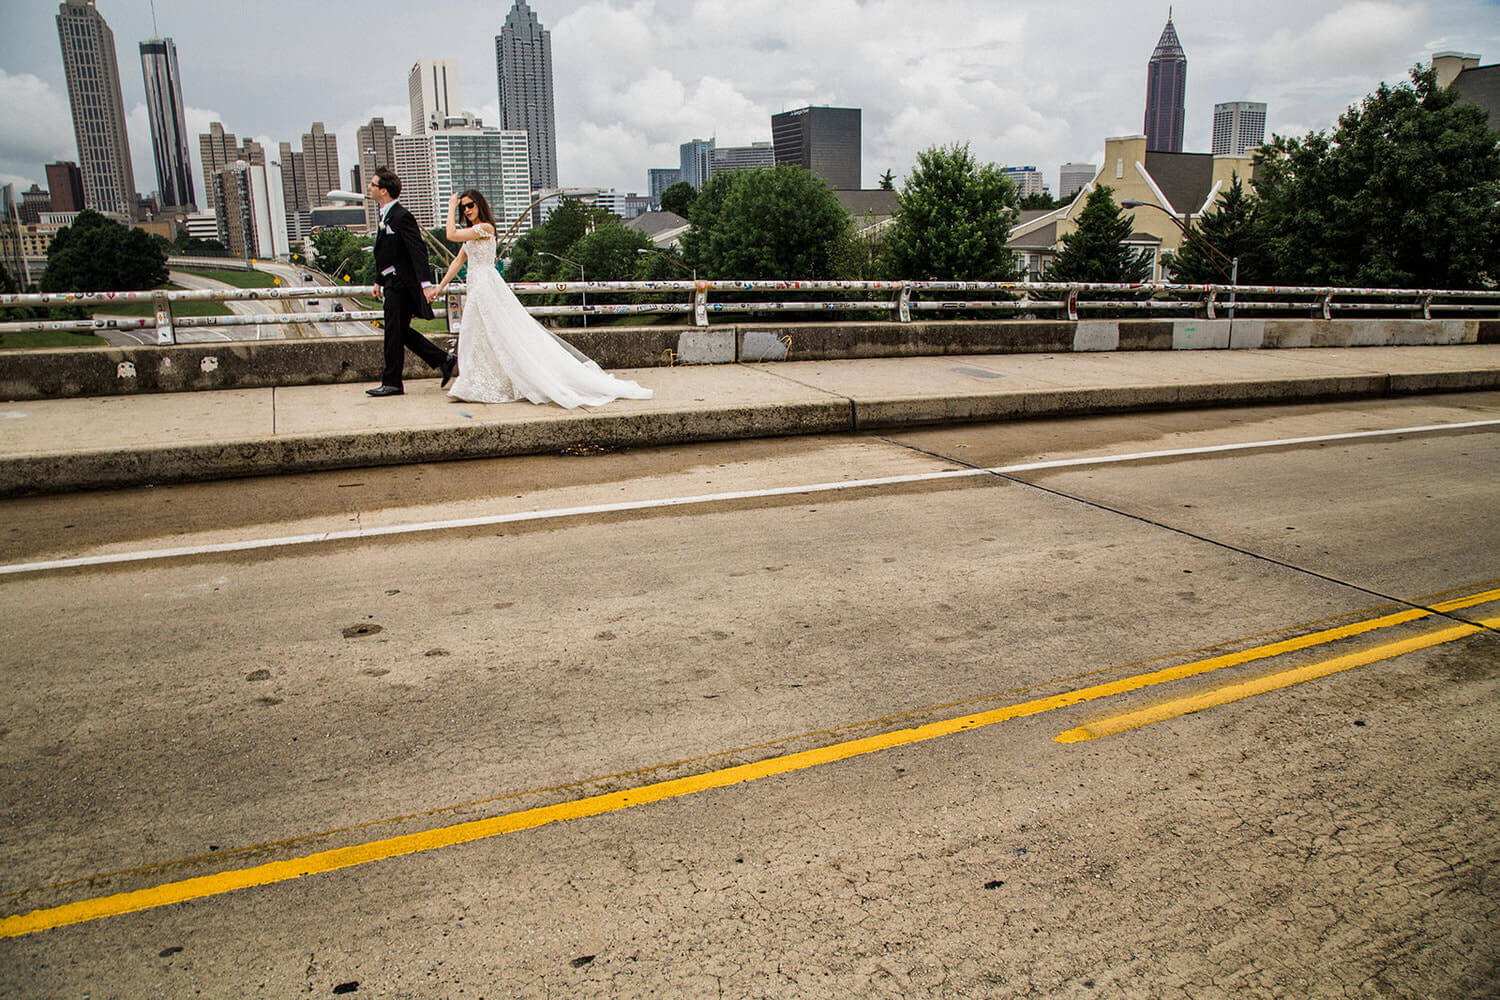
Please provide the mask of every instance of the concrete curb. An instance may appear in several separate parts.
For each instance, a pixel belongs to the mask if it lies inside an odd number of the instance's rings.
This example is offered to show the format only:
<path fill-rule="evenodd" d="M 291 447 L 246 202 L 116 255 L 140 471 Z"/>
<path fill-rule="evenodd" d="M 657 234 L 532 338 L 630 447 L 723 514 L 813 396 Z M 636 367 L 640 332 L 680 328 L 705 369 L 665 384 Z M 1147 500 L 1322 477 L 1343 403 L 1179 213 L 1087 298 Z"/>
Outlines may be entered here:
<path fill-rule="evenodd" d="M 206 443 L 0 457 L 0 499 L 31 494 L 320 471 L 347 468 L 554 453 L 580 443 L 619 448 L 790 435 L 846 432 L 854 428 L 849 402 L 831 398 L 827 403 L 798 403 L 635 414 L 582 414 L 566 420 L 317 434 Z"/>
<path fill-rule="evenodd" d="M 361 467 L 555 453 L 579 442 L 621 448 L 752 438 L 872 430 L 936 424 L 1271 403 L 1294 403 L 1500 388 L 1500 367 L 1406 374 L 1356 373 L 1065 389 L 1039 389 L 856 398 L 829 392 L 824 400 L 719 406 L 709 405 L 649 412 L 568 414 L 561 419 L 348 432 L 327 432 L 179 445 L 0 456 L 0 497 Z"/>

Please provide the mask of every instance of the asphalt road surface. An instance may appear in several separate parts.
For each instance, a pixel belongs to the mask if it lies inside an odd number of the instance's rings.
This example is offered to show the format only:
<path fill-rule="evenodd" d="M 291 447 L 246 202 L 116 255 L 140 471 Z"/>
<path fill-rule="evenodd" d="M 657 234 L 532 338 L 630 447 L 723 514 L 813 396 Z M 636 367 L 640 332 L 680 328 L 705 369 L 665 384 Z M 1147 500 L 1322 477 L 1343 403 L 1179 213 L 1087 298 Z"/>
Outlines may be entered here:
<path fill-rule="evenodd" d="M 0 995 L 11 997 L 1364 997 L 1470 998 L 1500 993 L 1499 783 L 1500 432 L 1500 393 L 1406 400 L 1053 421 L 470 462 L 5 501 L 0 538 L 3 842 Z"/>

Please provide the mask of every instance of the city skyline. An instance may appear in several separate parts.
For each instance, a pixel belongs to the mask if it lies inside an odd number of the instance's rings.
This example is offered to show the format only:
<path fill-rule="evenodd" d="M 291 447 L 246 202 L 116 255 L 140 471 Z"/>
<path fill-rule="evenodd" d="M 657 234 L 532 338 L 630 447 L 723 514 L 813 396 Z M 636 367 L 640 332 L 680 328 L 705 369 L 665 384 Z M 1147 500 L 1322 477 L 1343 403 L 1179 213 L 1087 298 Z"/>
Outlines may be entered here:
<path fill-rule="evenodd" d="M 675 164 L 680 143 L 699 135 L 736 147 L 768 139 L 770 115 L 809 104 L 860 107 L 864 115 L 863 185 L 872 187 L 886 168 L 903 178 L 922 147 L 968 141 L 977 157 L 1004 164 L 1035 163 L 1050 176 L 1061 162 L 1099 162 L 1105 137 L 1138 132 L 1145 89 L 1145 64 L 1164 23 L 1166 4 L 1072 4 L 1039 18 L 1004 3 L 938 2 L 916 26 L 902 20 L 906 5 L 876 1 L 854 8 L 848 0 L 812 0 L 793 6 L 772 1 L 729 9 L 705 3 L 534 1 L 529 4 L 552 35 L 560 183 L 645 191 L 647 168 Z M 418 58 L 452 58 L 462 70 L 463 93 L 481 95 L 468 110 L 499 126 L 493 47 L 506 7 L 439 1 L 422 21 L 457 31 L 392 30 L 402 17 L 371 15 L 383 2 L 333 7 L 340 44 L 328 46 L 326 32 L 287 32 L 294 4 L 245 0 L 234 48 L 223 45 L 222 18 L 184 0 L 158 2 L 159 34 L 177 42 L 189 135 L 203 133 L 212 119 L 270 149 L 299 138 L 312 119 L 325 121 L 344 152 L 355 150 L 355 129 L 377 116 L 405 127 L 410 116 L 406 74 Z M 1500 61 L 1500 28 L 1493 3 L 1432 3 L 1419 8 L 1368 1 L 1318 8 L 1270 0 L 1252 15 L 1177 2 L 1172 16 L 1194 63 L 1187 89 L 1185 151 L 1209 150 L 1214 103 L 1246 99 L 1269 103 L 1268 135 L 1330 128 L 1344 107 L 1445 48 L 1477 52 L 1484 64 Z M 44 163 L 77 159 L 51 7 L 12 12 L 0 59 L 0 183 L 45 184 Z M 133 165 L 141 187 L 154 183 L 149 126 L 139 74 L 121 74 Z M 153 32 L 147 5 L 133 0 L 98 0 L 127 60 Z"/>

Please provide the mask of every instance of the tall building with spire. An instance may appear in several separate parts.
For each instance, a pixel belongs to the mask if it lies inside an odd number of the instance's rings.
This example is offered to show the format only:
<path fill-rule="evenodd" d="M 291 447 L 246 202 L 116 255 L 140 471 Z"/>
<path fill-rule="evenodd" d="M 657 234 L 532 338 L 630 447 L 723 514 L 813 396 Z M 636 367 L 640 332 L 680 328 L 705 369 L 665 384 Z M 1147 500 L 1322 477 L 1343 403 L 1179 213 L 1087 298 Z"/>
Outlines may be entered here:
<path fill-rule="evenodd" d="M 1183 144 L 1187 58 L 1175 31 L 1169 7 L 1169 18 L 1148 64 L 1146 104 L 1144 126 L 1148 151 L 1181 152 Z"/>
<path fill-rule="evenodd" d="M 115 44 L 112 32 L 96 8 L 95 0 L 66 0 L 60 5 L 57 21 L 70 106 L 72 111 L 87 208 L 129 216 L 134 212 L 136 193 L 123 105 Z"/>
<path fill-rule="evenodd" d="M 515 0 L 500 33 L 495 39 L 501 129 L 527 131 L 532 189 L 556 188 L 558 180 L 552 62 L 550 36 L 524 0 Z"/>
<path fill-rule="evenodd" d="M 155 38 L 139 43 L 160 201 L 163 206 L 196 206 L 187 128 L 183 106 L 180 75 L 175 44 L 171 38 Z"/>

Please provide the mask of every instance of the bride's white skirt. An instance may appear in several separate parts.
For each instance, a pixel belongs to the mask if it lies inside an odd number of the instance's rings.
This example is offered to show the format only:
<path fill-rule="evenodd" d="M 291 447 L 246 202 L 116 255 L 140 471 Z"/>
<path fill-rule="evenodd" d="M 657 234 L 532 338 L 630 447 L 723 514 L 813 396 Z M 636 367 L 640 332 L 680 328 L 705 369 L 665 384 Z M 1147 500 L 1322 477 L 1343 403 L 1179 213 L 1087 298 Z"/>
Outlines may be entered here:
<path fill-rule="evenodd" d="M 538 404 L 550 402 L 569 408 L 600 405 L 621 398 L 648 399 L 653 391 L 633 382 L 616 378 L 533 319 L 501 276 L 491 267 L 471 267 L 458 347 L 458 376 L 448 392 L 455 399 L 477 402 L 510 402 L 525 399 Z"/>

